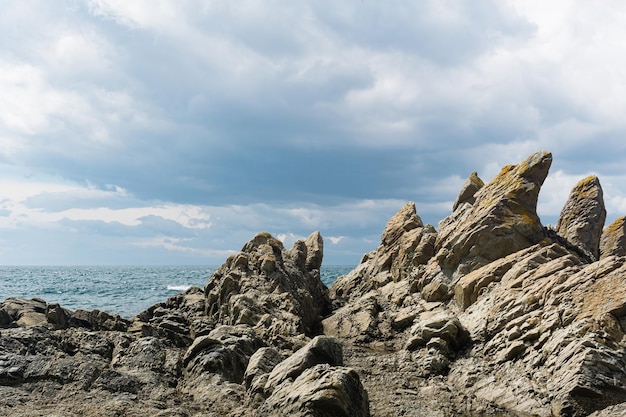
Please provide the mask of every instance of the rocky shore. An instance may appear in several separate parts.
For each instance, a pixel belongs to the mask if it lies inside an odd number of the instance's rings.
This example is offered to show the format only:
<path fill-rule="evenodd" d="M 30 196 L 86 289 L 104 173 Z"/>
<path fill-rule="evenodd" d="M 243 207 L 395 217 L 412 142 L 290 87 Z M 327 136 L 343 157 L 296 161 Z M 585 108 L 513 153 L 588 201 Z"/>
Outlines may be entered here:
<path fill-rule="evenodd" d="M 606 214 L 600 182 L 595 176 L 582 179 L 572 191 L 554 228 L 542 225 L 536 211 L 538 195 L 553 160 L 549 152 L 538 152 L 516 165 L 507 166 L 487 184 L 473 172 L 463 186 L 449 216 L 435 227 L 423 224 L 411 201 L 387 222 L 377 249 L 364 255 L 358 266 L 327 289 L 320 280 L 324 241 L 318 231 L 288 249 L 268 233 L 258 233 L 214 273 L 204 289 L 192 288 L 127 319 L 99 311 L 72 311 L 43 300 L 8 299 L 0 304 L 0 415 L 13 416 L 364 416 L 442 416 L 604 417 L 626 415 L 626 222 L 624 217 L 605 227 Z"/>

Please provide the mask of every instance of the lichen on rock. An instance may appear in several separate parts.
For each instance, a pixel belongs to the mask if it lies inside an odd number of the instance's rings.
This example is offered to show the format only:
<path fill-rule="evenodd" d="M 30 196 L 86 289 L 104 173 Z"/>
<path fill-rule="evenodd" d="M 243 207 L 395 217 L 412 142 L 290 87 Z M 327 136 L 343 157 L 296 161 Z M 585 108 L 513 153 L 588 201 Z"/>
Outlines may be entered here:
<path fill-rule="evenodd" d="M 584 178 L 572 191 L 555 230 L 543 227 L 536 212 L 538 194 L 553 157 L 547 152 L 538 152 L 517 165 L 508 165 L 486 185 L 473 173 L 463 187 L 450 215 L 439 223 L 439 231 L 423 223 L 411 201 L 386 222 L 378 248 L 363 256 L 361 263 L 326 290 L 320 279 L 324 243 L 318 231 L 286 250 L 280 241 L 265 232 L 257 234 L 215 272 L 203 290 L 194 287 L 153 306 L 129 320 L 98 311 L 70 310 L 43 300 L 8 299 L 0 304 L 0 413 L 19 417 L 50 414 L 52 404 L 57 415 L 138 415 L 311 416 L 367 416 L 600 417 L 619 415 L 626 409 L 626 218 L 622 216 L 602 231 L 605 213 L 601 187 L 596 177 Z"/>
<path fill-rule="evenodd" d="M 588 176 L 578 182 L 571 192 L 567 201 L 560 214 L 555 230 L 555 232 L 580 249 L 593 260 L 598 260 L 600 255 L 600 241 L 606 217 L 606 211 L 603 198 L 603 191 L 599 179 L 595 176 Z"/>

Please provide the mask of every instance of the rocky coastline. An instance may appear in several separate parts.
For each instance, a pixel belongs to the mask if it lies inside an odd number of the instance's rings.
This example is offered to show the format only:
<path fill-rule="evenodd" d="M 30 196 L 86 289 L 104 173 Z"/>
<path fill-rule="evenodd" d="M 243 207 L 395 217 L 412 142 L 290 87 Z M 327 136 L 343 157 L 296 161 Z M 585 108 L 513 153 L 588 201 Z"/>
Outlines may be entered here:
<path fill-rule="evenodd" d="M 606 214 L 600 180 L 593 176 L 582 179 L 572 191 L 554 228 L 542 225 L 536 211 L 538 195 L 552 163 L 550 152 L 537 152 L 518 164 L 506 166 L 487 184 L 474 172 L 468 177 L 452 207 L 452 213 L 435 227 L 423 223 L 411 201 L 387 222 L 377 249 L 364 255 L 358 266 L 327 289 L 320 280 L 324 239 L 317 231 L 288 249 L 268 233 L 258 233 L 214 273 L 203 289 L 193 287 L 128 319 L 100 311 L 71 310 L 40 299 L 8 299 L 0 303 L 0 416 L 233 416 L 385 417 L 390 416 L 591 417 L 626 416 L 626 217 L 622 217 L 605 227 Z"/>

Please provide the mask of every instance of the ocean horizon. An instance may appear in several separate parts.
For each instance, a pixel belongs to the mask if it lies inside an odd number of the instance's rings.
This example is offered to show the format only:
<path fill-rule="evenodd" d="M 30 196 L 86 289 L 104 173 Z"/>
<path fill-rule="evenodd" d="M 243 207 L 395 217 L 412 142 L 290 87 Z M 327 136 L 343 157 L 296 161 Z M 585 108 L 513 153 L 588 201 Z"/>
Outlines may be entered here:
<path fill-rule="evenodd" d="M 36 266 L 0 266 L 0 301 L 12 297 L 27 298 L 40 298 L 49 303 L 58 303 L 63 307 L 70 309 L 99 310 L 129 318 L 157 303 L 164 302 L 170 297 L 193 286 L 203 288 L 219 265 L 78 265 Z M 351 271 L 356 266 L 340 265 L 330 265 L 321 267 L 321 281 L 329 287 L 338 277 Z"/>

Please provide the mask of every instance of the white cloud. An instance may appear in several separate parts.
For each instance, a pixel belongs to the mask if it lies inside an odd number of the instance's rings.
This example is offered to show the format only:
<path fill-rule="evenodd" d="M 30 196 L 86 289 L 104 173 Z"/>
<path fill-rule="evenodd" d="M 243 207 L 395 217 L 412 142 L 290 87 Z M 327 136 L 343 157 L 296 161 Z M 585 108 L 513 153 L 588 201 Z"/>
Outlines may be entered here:
<path fill-rule="evenodd" d="M 334 236 L 329 236 L 328 238 L 331 242 L 332 244 L 336 245 L 340 243 L 341 241 L 345 239 L 345 236 L 340 236 L 332 237 Z"/>
<path fill-rule="evenodd" d="M 62 234 L 68 226 L 91 228 L 95 236 L 137 233 L 148 248 L 201 256 L 204 250 L 229 251 L 264 229 L 290 242 L 317 229 L 329 237 L 329 250 L 375 244 L 388 218 L 410 200 L 415 200 L 419 216 L 434 225 L 448 213 L 464 179 L 474 169 L 487 183 L 505 164 L 516 163 L 540 149 L 552 150 L 555 162 L 540 197 L 539 212 L 547 218 L 557 216 L 575 182 L 592 171 L 602 179 L 609 216 L 625 212 L 623 166 L 626 96 L 625 4 L 613 0 L 598 5 L 578 0 L 541 1 L 359 2 L 340 4 L 328 2 L 298 3 L 243 1 L 234 2 L 93 0 L 89 2 L 11 2 L 0 5 L 0 149 L 1 171 L 0 226 L 6 232 L 39 228 Z"/>
<path fill-rule="evenodd" d="M 232 254 L 237 252 L 230 250 L 221 250 L 198 248 L 187 246 L 183 243 L 189 242 L 189 239 L 183 239 L 159 236 L 148 239 L 140 240 L 131 243 L 133 245 L 142 248 L 159 248 L 167 250 L 167 251 L 180 252 L 199 258 L 214 259 L 225 259 Z"/>

